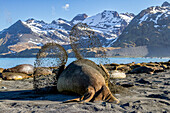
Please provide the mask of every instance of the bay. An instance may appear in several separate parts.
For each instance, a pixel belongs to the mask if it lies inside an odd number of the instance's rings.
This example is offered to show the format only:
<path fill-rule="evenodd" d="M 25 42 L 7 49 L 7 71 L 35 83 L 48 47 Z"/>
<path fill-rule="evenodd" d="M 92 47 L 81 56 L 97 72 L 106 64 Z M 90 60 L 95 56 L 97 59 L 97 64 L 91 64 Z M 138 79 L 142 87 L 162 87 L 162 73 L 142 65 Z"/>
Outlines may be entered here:
<path fill-rule="evenodd" d="M 170 59 L 170 57 L 164 58 L 149 58 L 151 57 L 145 58 L 140 57 L 136 58 L 120 58 L 118 57 L 114 58 L 86 58 L 91 60 L 98 64 L 103 63 L 101 64 L 112 63 L 124 64 L 133 62 L 137 63 L 148 62 L 160 62 L 164 61 L 162 62 L 169 61 Z M 30 64 L 34 65 L 36 58 L 0 58 L 0 68 L 10 68 L 20 64 Z M 68 58 L 67 64 L 66 65 L 70 64 L 71 62 L 76 60 L 76 58 Z"/>

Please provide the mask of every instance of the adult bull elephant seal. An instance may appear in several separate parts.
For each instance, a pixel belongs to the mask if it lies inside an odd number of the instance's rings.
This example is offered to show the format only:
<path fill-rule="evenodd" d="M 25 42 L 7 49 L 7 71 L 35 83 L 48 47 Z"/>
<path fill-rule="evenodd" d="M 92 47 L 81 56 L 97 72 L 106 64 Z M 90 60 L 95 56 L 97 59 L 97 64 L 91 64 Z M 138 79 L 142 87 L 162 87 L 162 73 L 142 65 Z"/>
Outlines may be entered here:
<path fill-rule="evenodd" d="M 86 64 L 81 61 L 84 60 L 83 62 L 85 61 L 85 59 L 81 59 L 78 60 L 73 62 L 61 73 L 61 74 L 58 79 L 57 86 L 58 91 L 62 93 L 69 92 L 77 93 L 78 94 L 82 96 L 81 98 L 78 98 L 66 101 L 64 102 L 82 101 L 80 102 L 98 101 L 114 102 L 119 103 L 119 100 L 114 97 L 111 93 L 108 87 L 106 86 L 104 77 L 102 75 L 99 71 L 92 66 L 88 65 L 89 60 L 86 60 Z"/>
<path fill-rule="evenodd" d="M 19 73 L 32 74 L 34 73 L 34 67 L 30 64 L 20 64 L 22 65 L 18 65 L 14 67 L 10 68 L 4 70 L 4 72 L 10 72 Z"/>

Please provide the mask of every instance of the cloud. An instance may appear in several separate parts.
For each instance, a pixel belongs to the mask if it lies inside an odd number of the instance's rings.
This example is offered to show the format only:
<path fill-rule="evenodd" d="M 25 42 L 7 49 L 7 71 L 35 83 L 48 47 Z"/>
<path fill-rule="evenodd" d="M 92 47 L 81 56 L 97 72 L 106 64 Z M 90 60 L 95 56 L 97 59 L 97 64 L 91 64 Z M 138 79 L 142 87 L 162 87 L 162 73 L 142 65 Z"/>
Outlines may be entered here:
<path fill-rule="evenodd" d="M 11 14 L 9 11 L 4 11 L 6 22 L 7 24 L 11 24 L 12 23 L 12 19 Z"/>
<path fill-rule="evenodd" d="M 66 5 L 62 7 L 64 10 L 68 10 L 70 5 L 68 4 L 64 4 Z"/>
<path fill-rule="evenodd" d="M 52 12 L 52 16 L 55 16 L 56 14 L 56 9 L 53 5 L 51 8 L 52 10 L 51 14 Z"/>

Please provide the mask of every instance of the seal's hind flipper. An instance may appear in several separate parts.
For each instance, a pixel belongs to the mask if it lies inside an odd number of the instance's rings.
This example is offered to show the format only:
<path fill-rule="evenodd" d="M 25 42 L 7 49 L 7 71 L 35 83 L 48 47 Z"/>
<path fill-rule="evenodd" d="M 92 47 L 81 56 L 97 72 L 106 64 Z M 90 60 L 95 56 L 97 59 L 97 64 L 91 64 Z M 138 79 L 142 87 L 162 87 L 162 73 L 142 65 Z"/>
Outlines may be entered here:
<path fill-rule="evenodd" d="M 63 102 L 63 103 L 76 102 L 80 102 L 81 98 L 76 98 L 74 99 L 68 100 Z"/>
<path fill-rule="evenodd" d="M 81 98 L 77 98 L 65 101 L 62 103 L 75 102 L 90 102 L 88 101 L 92 100 L 93 96 L 94 98 L 95 92 L 95 91 L 93 87 L 89 87 L 88 86 L 87 91 Z"/>
<path fill-rule="evenodd" d="M 110 91 L 110 90 L 107 86 L 103 86 L 103 92 L 102 90 L 103 96 L 104 94 L 103 100 L 107 102 L 116 102 L 117 105 L 120 101 L 115 97 L 114 97 Z"/>
<path fill-rule="evenodd" d="M 102 85 L 102 88 L 98 91 L 96 93 L 93 99 L 95 99 L 92 101 L 101 101 L 110 102 L 114 102 L 118 104 L 119 102 L 119 100 L 117 98 L 113 96 L 109 89 L 105 84 L 103 87 Z"/>
<path fill-rule="evenodd" d="M 91 101 L 95 94 L 95 91 L 93 87 L 88 87 L 87 89 L 87 93 L 83 94 L 85 95 L 83 97 L 82 95 L 81 102 L 87 102 Z"/>

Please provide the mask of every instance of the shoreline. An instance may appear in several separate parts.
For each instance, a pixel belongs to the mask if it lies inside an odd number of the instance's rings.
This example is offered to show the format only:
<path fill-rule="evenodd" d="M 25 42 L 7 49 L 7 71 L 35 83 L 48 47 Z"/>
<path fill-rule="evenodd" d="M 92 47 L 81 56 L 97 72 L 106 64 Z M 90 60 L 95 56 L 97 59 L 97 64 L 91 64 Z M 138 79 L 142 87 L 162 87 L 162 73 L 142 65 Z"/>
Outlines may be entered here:
<path fill-rule="evenodd" d="M 125 64 L 135 62 L 135 63 L 150 62 L 168 62 L 166 61 L 170 60 L 170 57 L 161 58 L 155 57 L 157 58 L 149 57 L 145 57 L 147 58 L 141 57 L 135 57 L 137 58 L 133 57 L 114 57 L 110 58 L 86 58 L 91 60 L 98 64 L 102 63 L 103 64 L 117 63 L 118 64 Z M 0 62 L 5 62 L 1 64 L 0 63 L 0 68 L 10 68 L 20 64 L 28 64 L 28 63 L 32 65 L 34 65 L 34 63 L 36 59 L 37 58 L 0 58 Z M 65 65 L 67 65 L 73 61 L 77 59 L 75 58 L 68 58 L 67 64 Z"/>
<path fill-rule="evenodd" d="M 159 57 L 153 56 L 155 57 L 143 56 L 109 56 L 105 57 L 83 57 L 86 58 L 170 58 L 170 57 L 166 57 L 168 56 L 164 57 Z M 0 58 L 36 58 L 36 56 L 34 57 L 1 57 L 0 55 Z M 75 57 L 67 57 L 70 58 L 77 58 Z"/>

